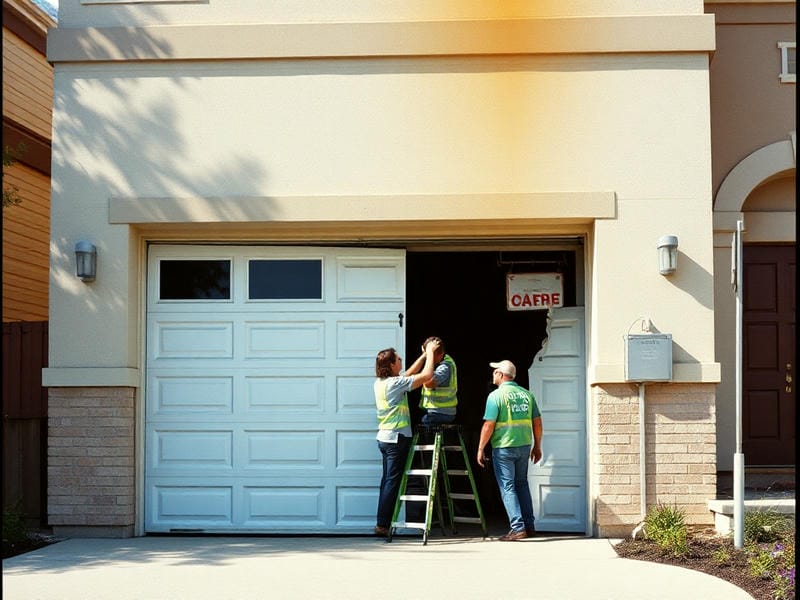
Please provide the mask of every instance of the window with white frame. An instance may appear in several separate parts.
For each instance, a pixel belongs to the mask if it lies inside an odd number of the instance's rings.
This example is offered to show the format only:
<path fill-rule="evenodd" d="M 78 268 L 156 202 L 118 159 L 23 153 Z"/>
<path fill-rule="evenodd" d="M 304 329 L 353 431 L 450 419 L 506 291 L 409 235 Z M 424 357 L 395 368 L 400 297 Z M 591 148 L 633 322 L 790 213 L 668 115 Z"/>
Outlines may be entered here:
<path fill-rule="evenodd" d="M 778 42 L 778 47 L 781 54 L 781 67 L 780 78 L 781 82 L 796 82 L 796 42 Z"/>

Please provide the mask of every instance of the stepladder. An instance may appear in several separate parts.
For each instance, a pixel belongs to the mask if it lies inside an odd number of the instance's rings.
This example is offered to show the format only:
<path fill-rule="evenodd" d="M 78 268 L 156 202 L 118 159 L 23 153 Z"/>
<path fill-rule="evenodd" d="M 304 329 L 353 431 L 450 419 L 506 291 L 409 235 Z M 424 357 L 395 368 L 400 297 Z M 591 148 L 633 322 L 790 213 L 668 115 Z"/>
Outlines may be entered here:
<path fill-rule="evenodd" d="M 393 536 L 399 529 L 419 529 L 422 533 L 422 542 L 426 546 L 434 521 L 434 510 L 444 536 L 446 524 L 453 534 L 458 534 L 457 523 L 472 523 L 480 525 L 484 539 L 487 535 L 486 523 L 460 425 L 454 424 L 439 425 L 418 425 L 413 435 L 397 498 L 387 541 L 391 542 Z"/>

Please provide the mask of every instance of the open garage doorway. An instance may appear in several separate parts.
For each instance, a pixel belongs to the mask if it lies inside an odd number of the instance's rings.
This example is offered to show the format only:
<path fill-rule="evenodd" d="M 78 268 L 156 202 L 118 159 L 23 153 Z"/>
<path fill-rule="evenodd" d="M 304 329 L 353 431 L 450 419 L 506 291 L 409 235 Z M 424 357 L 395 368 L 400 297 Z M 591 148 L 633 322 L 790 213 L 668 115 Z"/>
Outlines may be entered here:
<path fill-rule="evenodd" d="M 459 386 L 458 423 L 462 425 L 464 437 L 483 508 L 490 522 L 505 526 L 506 517 L 492 470 L 478 468 L 474 458 L 477 447 L 487 394 L 492 391 L 490 362 L 509 358 L 517 367 L 517 382 L 524 387 L 529 388 L 528 369 L 546 336 L 547 310 L 510 311 L 507 307 L 506 278 L 510 273 L 561 273 L 563 277 L 563 306 L 583 305 L 583 246 L 573 241 L 563 249 L 467 251 L 407 251 L 407 319 L 405 364 L 409 364 L 419 355 L 421 343 L 430 335 L 440 336 L 457 365 Z M 413 424 L 420 421 L 419 391 L 408 394 Z"/>

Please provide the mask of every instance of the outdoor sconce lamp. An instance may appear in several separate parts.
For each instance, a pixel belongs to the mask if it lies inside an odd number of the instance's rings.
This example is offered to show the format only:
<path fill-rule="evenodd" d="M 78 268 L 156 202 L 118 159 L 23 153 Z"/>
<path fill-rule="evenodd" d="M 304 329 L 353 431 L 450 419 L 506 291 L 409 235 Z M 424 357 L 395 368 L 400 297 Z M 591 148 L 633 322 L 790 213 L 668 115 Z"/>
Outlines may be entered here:
<path fill-rule="evenodd" d="M 657 246 L 658 250 L 659 270 L 660 274 L 665 275 L 673 274 L 677 268 L 677 256 L 678 240 L 677 236 L 671 235 L 666 235 L 659 238 Z"/>
<path fill-rule="evenodd" d="M 75 247 L 76 263 L 76 276 L 85 282 L 94 281 L 96 276 L 97 258 L 97 251 L 96 246 L 83 240 L 78 242 Z"/>

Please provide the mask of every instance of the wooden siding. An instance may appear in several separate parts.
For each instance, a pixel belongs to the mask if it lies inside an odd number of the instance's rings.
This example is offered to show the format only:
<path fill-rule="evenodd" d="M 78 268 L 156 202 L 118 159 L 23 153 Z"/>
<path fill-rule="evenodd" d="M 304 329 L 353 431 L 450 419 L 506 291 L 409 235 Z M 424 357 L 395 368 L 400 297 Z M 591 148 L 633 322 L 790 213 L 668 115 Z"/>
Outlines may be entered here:
<path fill-rule="evenodd" d="M 18 36 L 4 27 L 2 55 L 3 63 L 2 109 L 4 121 L 8 119 L 49 140 L 51 136 L 53 92 L 53 69 L 43 56 Z"/>
<path fill-rule="evenodd" d="M 3 322 L 14 321 L 46 321 L 48 317 L 50 194 L 50 178 L 22 164 L 17 163 L 6 169 L 3 185 L 18 187 L 21 204 L 3 208 L 2 274 L 3 280 Z"/>

